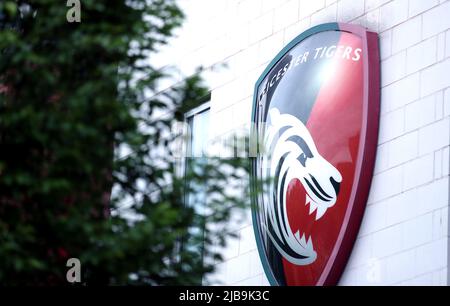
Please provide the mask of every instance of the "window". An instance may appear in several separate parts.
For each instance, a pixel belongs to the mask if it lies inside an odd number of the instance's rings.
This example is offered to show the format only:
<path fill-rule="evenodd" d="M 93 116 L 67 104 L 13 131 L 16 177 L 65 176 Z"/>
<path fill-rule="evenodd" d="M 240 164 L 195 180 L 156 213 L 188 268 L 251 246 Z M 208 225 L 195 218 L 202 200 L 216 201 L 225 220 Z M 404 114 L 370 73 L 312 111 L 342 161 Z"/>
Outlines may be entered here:
<path fill-rule="evenodd" d="M 206 155 L 209 136 L 210 124 L 210 112 L 209 103 L 206 103 L 186 114 L 185 119 L 188 126 L 187 148 L 184 169 L 184 173 L 188 174 L 188 171 L 195 172 L 197 176 L 201 177 L 205 166 L 208 161 Z M 188 237 L 182 241 L 182 247 L 199 254 L 198 260 L 203 262 L 203 256 L 204 240 L 199 238 L 203 238 L 204 234 L 205 224 L 204 216 L 207 199 L 207 182 L 190 180 L 188 175 L 185 183 L 188 185 L 188 192 L 185 196 L 185 204 L 193 208 L 197 217 L 196 220 L 197 224 L 188 230 Z M 202 280 L 199 278 L 198 283 L 200 285 Z"/>
<path fill-rule="evenodd" d="M 206 153 L 209 134 L 209 117 L 210 119 L 209 103 L 207 103 L 189 112 L 186 116 L 186 121 L 189 127 L 186 162 L 185 165 L 185 169 L 192 169 L 197 172 L 201 171 L 202 165 L 207 163 Z M 186 196 L 186 205 L 193 206 L 197 212 L 197 213 L 202 214 L 204 205 L 206 201 L 206 188 L 205 184 L 200 184 L 192 185 L 192 182 L 188 182 L 193 191 Z"/>

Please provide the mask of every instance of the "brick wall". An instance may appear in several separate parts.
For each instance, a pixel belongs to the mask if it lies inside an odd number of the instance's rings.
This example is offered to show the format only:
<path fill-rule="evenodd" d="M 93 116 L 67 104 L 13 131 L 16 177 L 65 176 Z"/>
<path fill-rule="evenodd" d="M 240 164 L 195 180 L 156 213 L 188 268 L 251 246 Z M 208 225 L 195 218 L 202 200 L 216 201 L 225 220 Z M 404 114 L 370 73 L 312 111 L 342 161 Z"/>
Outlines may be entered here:
<path fill-rule="evenodd" d="M 158 66 L 173 64 L 180 67 L 179 78 L 192 73 L 197 66 L 203 66 L 211 89 L 211 138 L 220 137 L 240 128 L 248 128 L 251 111 L 253 86 L 263 69 L 284 45 L 307 28 L 325 22 L 346 22 L 359 24 L 379 33 L 381 54 L 381 115 L 376 166 L 366 212 L 353 252 L 340 282 L 341 285 L 413 284 L 448 285 L 448 237 L 450 114 L 450 1 L 436 0 L 207 0 L 180 0 L 188 16 L 187 23 L 172 44 L 153 60 Z M 239 237 L 231 241 L 225 251 L 225 262 L 217 265 L 217 273 L 208 281 L 234 285 L 267 285 L 257 252 L 250 217 L 248 212 L 245 220 L 234 227 Z M 170 86 L 170 81 L 160 87 Z"/>

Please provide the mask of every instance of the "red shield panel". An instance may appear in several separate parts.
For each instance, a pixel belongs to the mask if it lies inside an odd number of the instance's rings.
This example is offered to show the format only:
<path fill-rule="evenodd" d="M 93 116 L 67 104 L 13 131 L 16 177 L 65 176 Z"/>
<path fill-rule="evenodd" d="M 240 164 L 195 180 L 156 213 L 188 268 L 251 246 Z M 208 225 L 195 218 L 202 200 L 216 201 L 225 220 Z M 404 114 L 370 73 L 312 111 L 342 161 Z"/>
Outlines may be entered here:
<path fill-rule="evenodd" d="M 252 213 L 254 229 L 260 256 L 268 279 L 272 285 L 331 285 L 337 283 L 349 256 L 360 225 L 367 199 L 374 165 L 378 131 L 379 109 L 379 59 L 377 35 L 358 26 L 331 23 L 315 27 L 303 33 L 286 46 L 269 65 L 256 83 L 252 118 L 253 126 L 253 135 L 258 141 L 258 152 L 252 163 L 252 186 L 254 190 Z"/>

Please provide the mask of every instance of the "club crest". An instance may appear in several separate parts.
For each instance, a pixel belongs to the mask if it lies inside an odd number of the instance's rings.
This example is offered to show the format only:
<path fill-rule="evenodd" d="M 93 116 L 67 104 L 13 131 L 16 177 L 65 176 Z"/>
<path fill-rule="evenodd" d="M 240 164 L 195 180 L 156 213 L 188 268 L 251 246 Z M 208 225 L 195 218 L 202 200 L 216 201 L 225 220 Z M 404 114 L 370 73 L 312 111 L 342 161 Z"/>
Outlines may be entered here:
<path fill-rule="evenodd" d="M 257 138 L 258 152 L 252 163 L 252 186 L 254 190 L 252 213 L 254 229 L 260 256 L 268 279 L 274 285 L 325 285 L 336 284 L 350 254 L 363 214 L 372 176 L 377 141 L 379 109 L 379 60 L 377 35 L 357 26 L 331 23 L 315 27 L 301 34 L 285 47 L 268 66 L 256 83 L 252 119 L 253 137 Z"/>

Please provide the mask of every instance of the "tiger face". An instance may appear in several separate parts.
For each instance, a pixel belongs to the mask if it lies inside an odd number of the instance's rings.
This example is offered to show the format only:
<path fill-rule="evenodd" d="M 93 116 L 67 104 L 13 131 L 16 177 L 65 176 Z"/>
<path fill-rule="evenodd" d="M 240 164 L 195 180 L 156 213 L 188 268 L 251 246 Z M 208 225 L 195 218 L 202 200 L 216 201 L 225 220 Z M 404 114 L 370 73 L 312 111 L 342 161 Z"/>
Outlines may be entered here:
<path fill-rule="evenodd" d="M 339 171 L 319 153 L 312 137 L 305 125 L 294 116 L 287 114 L 281 114 L 277 108 L 273 108 L 269 111 L 270 121 L 264 138 L 265 154 L 263 161 L 264 169 L 266 178 L 273 178 L 269 187 L 269 206 L 264 209 L 266 215 L 265 219 L 272 224 L 267 230 L 270 238 L 279 251 L 290 261 L 296 264 L 308 264 L 314 261 L 316 257 L 313 245 L 312 237 L 307 237 L 300 231 L 293 233 L 287 216 L 286 195 L 289 183 L 294 179 L 299 179 L 306 192 L 306 198 L 305 205 L 309 205 L 309 215 L 315 214 L 316 221 L 323 217 L 328 209 L 336 204 L 342 177 Z"/>

